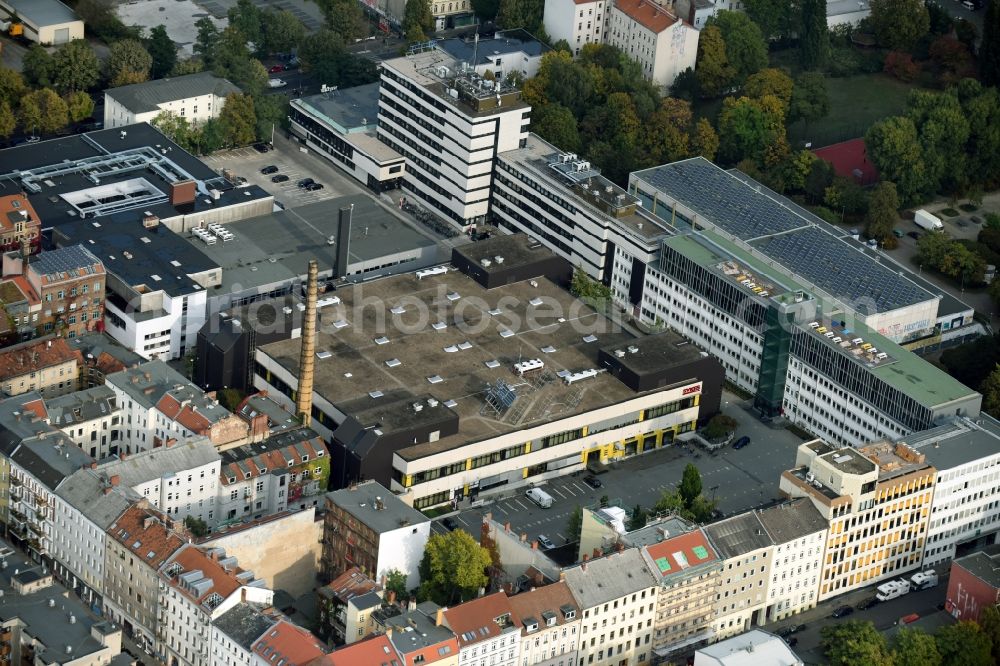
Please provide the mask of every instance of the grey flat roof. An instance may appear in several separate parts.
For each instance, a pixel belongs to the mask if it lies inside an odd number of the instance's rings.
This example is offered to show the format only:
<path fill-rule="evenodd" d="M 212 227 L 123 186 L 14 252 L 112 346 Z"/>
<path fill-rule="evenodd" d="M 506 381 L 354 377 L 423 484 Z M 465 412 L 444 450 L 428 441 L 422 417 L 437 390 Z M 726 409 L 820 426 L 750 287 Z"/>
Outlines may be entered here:
<path fill-rule="evenodd" d="M 117 408 L 115 392 L 104 383 L 90 388 L 45 400 L 45 405 L 48 412 L 50 423 L 59 428 L 82 422 L 111 416 L 111 411 Z"/>
<path fill-rule="evenodd" d="M 569 568 L 564 570 L 565 581 L 581 609 L 587 609 L 657 585 L 658 581 L 654 578 L 641 554 L 641 548 L 631 548 Z"/>
<path fill-rule="evenodd" d="M 901 438 L 903 442 L 925 455 L 927 463 L 935 467 L 940 472 L 991 456 L 1000 454 L 1000 422 L 983 411 L 975 421 L 960 417 L 954 417 L 946 424 Z"/>
<path fill-rule="evenodd" d="M 105 94 L 113 98 L 123 106 L 134 113 L 142 113 L 159 110 L 159 105 L 169 102 L 212 94 L 223 98 L 230 94 L 243 92 L 238 87 L 226 79 L 207 71 L 177 77 L 152 80 L 105 90 Z"/>
<path fill-rule="evenodd" d="M 526 31 L 522 29 L 504 31 L 498 31 L 493 38 L 480 38 L 477 45 L 474 39 L 467 39 L 456 37 L 437 41 L 436 45 L 458 61 L 471 63 L 476 59 L 475 65 L 492 64 L 494 56 L 513 53 L 523 53 L 530 57 L 541 56 L 552 48 L 539 41 Z"/>
<path fill-rule="evenodd" d="M 131 455 L 124 459 L 112 458 L 100 464 L 98 469 L 109 476 L 118 475 L 121 480 L 121 484 L 132 487 L 153 480 L 174 476 L 178 471 L 185 470 L 219 461 L 221 456 L 207 438 L 200 438 L 168 447 L 162 447 Z"/>
<path fill-rule="evenodd" d="M 709 223 L 751 246 L 762 255 L 852 306 L 856 311 L 872 313 L 891 310 L 936 299 L 936 294 L 928 291 L 904 275 L 846 242 L 843 232 L 821 221 L 789 200 L 769 190 L 744 174 L 727 172 L 701 156 L 637 172 L 634 177 L 678 201 L 699 215 L 696 222 Z"/>
<path fill-rule="evenodd" d="M 276 623 L 275 619 L 262 613 L 263 605 L 245 602 L 237 604 L 213 621 L 213 625 L 238 645 L 247 650 L 251 650 L 254 643 L 269 629 Z"/>
<path fill-rule="evenodd" d="M 337 247 L 327 241 L 339 232 L 339 209 L 353 204 L 349 265 L 437 244 L 433 240 L 419 233 L 388 208 L 366 195 L 352 195 L 323 201 L 229 224 L 225 227 L 238 237 L 233 241 L 206 246 L 192 236 L 191 242 L 202 246 L 199 250 L 216 259 L 223 267 L 223 280 L 228 280 L 225 267 L 233 265 L 234 258 L 238 260 L 239 253 L 223 246 L 245 247 L 247 260 L 242 263 L 264 267 L 264 279 L 288 274 L 303 277 L 307 272 L 309 259 L 316 258 L 320 265 L 320 272 L 332 270 L 336 263 Z M 284 270 L 279 272 L 275 265 L 283 266 Z"/>
<path fill-rule="evenodd" d="M 991 545 L 982 550 L 954 560 L 954 564 L 962 567 L 981 580 L 994 588 L 1000 588 L 1000 545 Z"/>
<path fill-rule="evenodd" d="M 775 545 L 784 544 L 827 529 L 828 525 L 826 521 L 808 498 L 798 498 L 758 512 L 758 517 Z"/>
<path fill-rule="evenodd" d="M 3 4 L 9 7 L 16 12 L 18 16 L 39 28 L 52 25 L 77 21 L 81 20 L 71 8 L 57 0 L 3 0 Z"/>
<path fill-rule="evenodd" d="M 375 125 L 377 121 L 380 83 L 375 82 L 367 84 L 304 97 L 292 101 L 292 106 L 298 106 L 311 115 L 316 115 L 333 122 L 345 132 Z"/>
<path fill-rule="evenodd" d="M 53 492 L 65 478 L 85 466 L 95 461 L 59 431 L 56 435 L 47 436 L 43 439 L 35 439 L 23 442 L 10 458 L 31 474 Z"/>
<path fill-rule="evenodd" d="M 56 494 L 93 522 L 101 529 L 106 531 L 131 504 L 138 501 L 142 498 L 126 486 L 109 487 L 107 478 L 92 469 L 80 469 L 65 479 L 56 490 Z M 110 493 L 103 492 L 110 487 Z"/>
<path fill-rule="evenodd" d="M 702 358 L 703 354 L 695 344 L 673 331 L 667 330 L 661 333 L 647 336 L 603 347 L 602 351 L 615 357 L 615 361 L 640 376 L 657 372 Z M 615 355 L 615 351 L 624 352 L 624 356 L 619 357 Z"/>
<path fill-rule="evenodd" d="M 436 608 L 419 607 L 415 610 L 411 610 L 385 619 L 385 626 L 395 628 L 389 639 L 402 654 L 406 654 L 440 644 L 456 636 L 447 626 L 436 624 Z"/>
<path fill-rule="evenodd" d="M 401 501 L 397 496 L 376 481 L 366 481 L 354 487 L 327 493 L 327 499 L 347 512 L 374 531 L 379 534 L 399 529 L 405 525 L 414 526 L 430 520 L 419 511 Z M 381 498 L 384 509 L 376 510 L 376 498 Z"/>
<path fill-rule="evenodd" d="M 724 558 L 736 558 L 750 552 L 771 546 L 771 540 L 757 516 L 754 512 L 746 512 L 706 526 L 702 528 L 709 538 L 716 551 Z"/>

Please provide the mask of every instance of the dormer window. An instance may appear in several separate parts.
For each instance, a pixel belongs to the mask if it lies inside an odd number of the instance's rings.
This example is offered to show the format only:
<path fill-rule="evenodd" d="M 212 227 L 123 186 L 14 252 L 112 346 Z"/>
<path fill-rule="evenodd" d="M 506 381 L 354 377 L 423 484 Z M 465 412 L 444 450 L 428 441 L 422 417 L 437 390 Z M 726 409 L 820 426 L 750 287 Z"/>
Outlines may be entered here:
<path fill-rule="evenodd" d="M 528 624 L 526 624 L 526 631 L 530 633 L 538 630 L 538 626 L 537 622 L 532 622 Z"/>

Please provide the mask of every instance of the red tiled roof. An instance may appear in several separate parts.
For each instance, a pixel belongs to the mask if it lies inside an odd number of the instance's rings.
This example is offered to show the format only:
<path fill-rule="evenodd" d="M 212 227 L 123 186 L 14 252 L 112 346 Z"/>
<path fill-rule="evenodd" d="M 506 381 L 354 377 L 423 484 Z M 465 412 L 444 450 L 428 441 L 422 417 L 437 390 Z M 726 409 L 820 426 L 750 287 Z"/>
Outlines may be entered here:
<path fill-rule="evenodd" d="M 236 463 L 230 463 L 222 466 L 220 473 L 223 485 L 229 485 L 229 478 L 234 478 L 239 482 L 247 479 L 246 472 L 250 473 L 250 479 L 263 475 L 259 471 L 263 468 L 265 474 L 277 469 L 288 469 L 288 460 L 292 460 L 299 465 L 300 455 L 295 448 L 298 447 L 307 452 L 310 461 L 316 459 L 319 450 L 313 444 L 311 440 L 303 440 L 281 449 L 258 453 L 241 461 L 246 471 Z"/>
<path fill-rule="evenodd" d="M 504 592 L 497 592 L 459 605 L 444 612 L 446 624 L 458 637 L 459 645 L 463 647 L 499 636 L 502 630 L 496 619 L 506 616 L 511 624 L 517 626 L 520 622 Z"/>
<path fill-rule="evenodd" d="M 523 623 L 524 618 L 530 617 L 544 624 L 542 613 L 548 611 L 555 613 L 557 626 L 572 621 L 565 618 L 561 608 L 570 606 L 576 613 L 576 617 L 579 618 L 580 609 L 573 596 L 568 585 L 561 581 L 552 584 L 537 588 L 528 592 L 518 594 L 509 598 L 509 603 L 517 617 L 522 621 L 522 634 L 526 633 Z"/>
<path fill-rule="evenodd" d="M 22 404 L 22 408 L 33 413 L 43 420 L 48 418 L 47 409 L 43 400 L 37 399 Z"/>
<path fill-rule="evenodd" d="M 71 349 L 65 339 L 60 337 L 54 337 L 25 343 L 8 348 L 0 352 L 0 379 L 5 379 L 22 375 L 45 368 L 61 364 L 75 359 L 78 366 L 83 366 L 83 358 L 80 351 Z"/>
<path fill-rule="evenodd" d="M 132 505 L 108 528 L 108 534 L 131 551 L 148 566 L 156 570 L 180 548 L 185 545 L 185 539 L 167 528 L 164 515 L 155 510 L 137 505 Z"/>
<path fill-rule="evenodd" d="M 654 33 L 661 33 L 679 20 L 676 16 L 668 12 L 666 8 L 646 0 L 615 0 L 615 6 L 633 20 Z"/>
<path fill-rule="evenodd" d="M 36 227 L 40 224 L 38 216 L 26 195 L 22 194 L 14 194 L 0 197 L 0 229 L 7 231 L 14 229 L 14 221 L 20 221 L 16 215 L 12 220 L 10 213 L 18 213 L 25 210 L 28 214 L 27 219 L 23 220 L 27 227 Z M 14 202 L 17 202 L 17 207 L 14 206 Z"/>
<path fill-rule="evenodd" d="M 30 283 L 24 275 L 16 275 L 9 278 L 8 279 L 15 283 L 28 301 L 30 305 L 36 305 L 40 304 L 40 297 L 35 292 Z"/>
<path fill-rule="evenodd" d="M 306 630 L 282 620 L 260 637 L 253 646 L 253 651 L 267 662 L 272 663 L 280 662 L 284 666 L 302 666 L 325 654 L 324 646 L 315 636 Z"/>
<path fill-rule="evenodd" d="M 181 573 L 170 578 L 170 584 L 190 599 L 200 604 L 215 592 L 226 599 L 243 585 L 236 577 L 243 571 L 238 566 L 228 570 L 218 563 L 217 559 L 196 547 L 189 547 L 180 551 L 173 559 L 170 564 L 179 564 L 182 569 Z M 180 575 L 190 571 L 200 571 L 204 577 L 212 580 L 212 586 L 202 594 L 197 596 L 189 589 L 180 584 Z"/>
<path fill-rule="evenodd" d="M 654 575 L 658 574 L 662 577 L 671 576 L 691 567 L 717 560 L 718 557 L 702 530 L 698 529 L 646 547 L 645 549 L 654 566 Z"/>
<path fill-rule="evenodd" d="M 203 415 L 199 413 L 190 405 L 183 405 L 167 392 L 161 397 L 156 406 L 158 410 L 168 418 L 182 425 L 189 430 L 197 434 L 206 434 L 213 424 Z"/>
<path fill-rule="evenodd" d="M 365 640 L 345 646 L 332 653 L 311 661 L 307 666 L 401 666 L 403 662 L 399 657 L 388 638 L 384 635 L 377 635 Z"/>
<path fill-rule="evenodd" d="M 354 597 L 362 595 L 380 588 L 379 584 L 361 572 L 361 570 L 356 566 L 349 569 L 332 581 L 326 586 L 336 597 L 345 602 Z"/>

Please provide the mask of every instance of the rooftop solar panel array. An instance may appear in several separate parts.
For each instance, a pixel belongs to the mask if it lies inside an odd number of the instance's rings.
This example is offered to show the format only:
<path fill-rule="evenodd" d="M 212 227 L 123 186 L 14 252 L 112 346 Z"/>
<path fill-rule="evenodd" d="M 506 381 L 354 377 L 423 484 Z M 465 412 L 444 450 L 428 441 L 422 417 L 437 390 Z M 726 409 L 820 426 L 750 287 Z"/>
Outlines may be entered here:
<path fill-rule="evenodd" d="M 742 173 L 725 171 L 703 158 L 694 158 L 638 172 L 637 177 L 695 211 L 708 222 L 750 244 L 759 252 L 785 267 L 792 276 L 797 275 L 837 298 L 856 311 L 872 314 L 934 299 L 935 295 L 866 254 L 852 247 L 849 236 L 838 228 L 825 222 Z"/>
<path fill-rule="evenodd" d="M 847 244 L 814 227 L 792 233 L 769 237 L 752 243 L 758 250 L 827 292 L 846 301 L 857 311 L 871 313 L 892 310 L 914 303 L 930 300 L 935 297 L 908 279 Z M 869 300 L 872 304 L 865 307 L 864 300 Z"/>
<path fill-rule="evenodd" d="M 37 255 L 31 263 L 36 273 L 47 276 L 58 276 L 63 273 L 76 275 L 76 271 L 81 271 L 83 275 L 93 273 L 92 267 L 100 262 L 93 254 L 81 246 L 75 245 L 43 252 Z"/>
<path fill-rule="evenodd" d="M 692 209 L 720 228 L 742 240 L 747 240 L 770 234 L 785 232 L 804 226 L 809 223 L 789 210 L 703 158 L 696 158 L 643 171 L 635 175 L 654 187 L 663 191 Z"/>

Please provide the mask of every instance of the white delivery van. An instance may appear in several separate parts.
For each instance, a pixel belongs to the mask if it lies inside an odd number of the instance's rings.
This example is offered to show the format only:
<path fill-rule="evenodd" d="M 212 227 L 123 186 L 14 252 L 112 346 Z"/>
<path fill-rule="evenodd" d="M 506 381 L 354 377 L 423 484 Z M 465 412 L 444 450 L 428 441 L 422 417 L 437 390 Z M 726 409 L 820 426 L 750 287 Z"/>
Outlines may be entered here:
<path fill-rule="evenodd" d="M 943 230 L 943 223 L 939 218 L 922 209 L 920 209 L 914 212 L 914 222 L 920 227 L 926 230 L 933 231 Z"/>
<path fill-rule="evenodd" d="M 898 580 L 885 583 L 877 587 L 876 599 L 879 601 L 885 601 L 897 598 L 907 594 L 910 590 L 910 585 L 909 581 L 903 580 Z"/>
<path fill-rule="evenodd" d="M 938 583 L 938 574 L 933 571 L 923 571 L 913 575 L 910 580 L 913 590 L 921 590 L 935 587 Z"/>
<path fill-rule="evenodd" d="M 550 508 L 554 502 L 552 496 L 539 488 L 531 488 L 525 493 L 528 498 L 543 508 Z"/>

